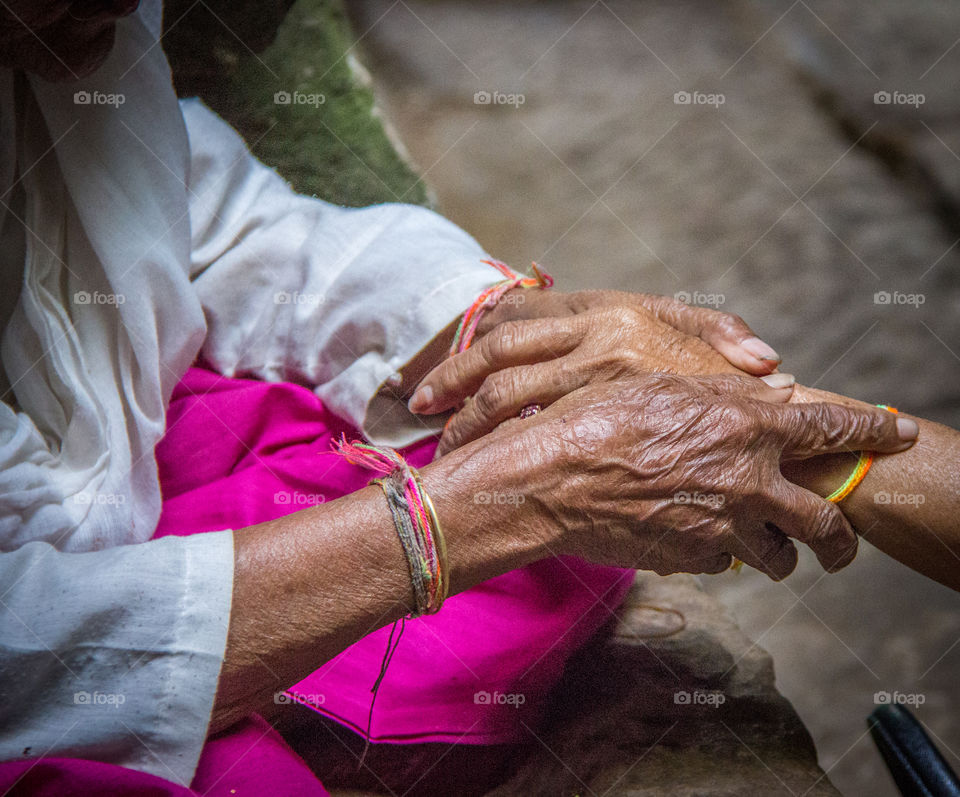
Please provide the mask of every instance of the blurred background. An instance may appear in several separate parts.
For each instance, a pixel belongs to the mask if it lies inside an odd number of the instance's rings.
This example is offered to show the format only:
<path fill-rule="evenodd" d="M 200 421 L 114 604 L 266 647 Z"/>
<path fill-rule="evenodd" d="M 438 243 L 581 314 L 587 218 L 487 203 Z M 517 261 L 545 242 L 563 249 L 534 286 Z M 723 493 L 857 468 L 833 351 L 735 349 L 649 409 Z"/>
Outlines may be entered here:
<path fill-rule="evenodd" d="M 354 0 L 351 4 L 357 47 L 370 69 L 379 103 L 435 197 L 438 209 L 474 235 L 492 254 L 521 269 L 534 259 L 554 275 L 560 289 L 603 288 L 662 293 L 741 315 L 784 356 L 783 369 L 807 384 L 894 406 L 960 428 L 960 5 L 938 2 L 775 0 L 731 3 L 582 0 L 523 2 L 443 0 Z M 779 688 L 793 703 L 815 739 L 822 766 L 844 795 L 896 795 L 864 724 L 880 693 L 904 696 L 950 763 L 960 769 L 960 597 L 863 545 L 856 562 L 837 576 L 825 576 L 809 555 L 782 585 L 748 571 L 703 579 L 704 588 L 722 600 L 751 637 L 773 655 Z"/>

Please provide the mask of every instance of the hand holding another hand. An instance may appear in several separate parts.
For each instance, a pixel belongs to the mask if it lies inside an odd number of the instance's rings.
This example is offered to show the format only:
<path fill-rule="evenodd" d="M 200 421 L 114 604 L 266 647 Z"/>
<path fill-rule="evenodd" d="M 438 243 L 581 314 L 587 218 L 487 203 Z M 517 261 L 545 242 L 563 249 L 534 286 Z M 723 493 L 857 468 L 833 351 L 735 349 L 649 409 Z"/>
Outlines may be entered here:
<path fill-rule="evenodd" d="M 425 376 L 409 403 L 411 411 L 429 415 L 460 407 L 444 431 L 438 451 L 441 455 L 488 432 L 501 422 L 517 415 L 523 407 L 534 403 L 544 406 L 589 383 L 649 372 L 693 374 L 722 372 L 768 374 L 775 369 L 779 359 L 738 317 L 688 305 L 663 297 L 607 291 L 592 291 L 570 294 L 527 290 L 516 294 L 517 301 L 490 311 L 472 348 L 441 363 Z"/>
<path fill-rule="evenodd" d="M 892 454 L 909 448 L 917 431 L 884 410 L 822 403 L 786 404 L 791 388 L 773 388 L 756 379 L 742 376 L 683 377 L 664 373 L 593 382 L 568 394 L 532 418 L 508 420 L 490 434 L 443 458 L 455 467 L 450 479 L 464 466 L 474 475 L 482 473 L 486 483 L 521 492 L 525 499 L 510 507 L 509 525 L 499 515 L 490 522 L 536 531 L 559 553 L 578 555 L 591 561 L 652 570 L 662 574 L 682 571 L 714 573 L 728 568 L 734 556 L 778 580 L 792 572 L 798 555 L 790 537 L 810 545 L 827 571 L 848 565 L 856 553 L 857 537 L 837 507 L 782 477 L 780 461 L 864 448 Z M 503 509 L 470 507 L 472 511 L 498 513 Z"/>

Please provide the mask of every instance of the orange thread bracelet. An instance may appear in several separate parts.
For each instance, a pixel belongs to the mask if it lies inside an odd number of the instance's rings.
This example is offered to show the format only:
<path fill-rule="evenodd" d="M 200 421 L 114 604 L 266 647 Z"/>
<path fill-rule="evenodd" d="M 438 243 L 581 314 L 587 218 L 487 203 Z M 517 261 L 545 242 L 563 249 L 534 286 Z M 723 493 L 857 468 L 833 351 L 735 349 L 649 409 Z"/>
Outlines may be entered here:
<path fill-rule="evenodd" d="M 506 292 L 516 287 L 549 289 L 553 284 L 553 277 L 540 269 L 536 263 L 531 264 L 536 277 L 524 277 L 513 272 L 508 266 L 497 260 L 483 260 L 482 262 L 495 268 L 507 278 L 484 291 L 465 312 L 456 330 L 450 349 L 450 357 L 464 351 L 472 344 L 478 324 L 486 311 L 497 304 Z"/>
<path fill-rule="evenodd" d="M 838 503 L 848 496 L 864 479 L 871 467 L 875 456 L 875 452 L 867 451 L 862 451 L 853 472 L 837 490 L 826 496 L 824 500 L 834 503 Z M 739 573 L 744 563 L 735 557 L 729 569 Z M 877 404 L 876 407 L 884 409 L 895 414 L 899 413 L 897 408 L 886 405 Z"/>
<path fill-rule="evenodd" d="M 870 469 L 874 460 L 875 453 L 870 451 L 862 451 L 858 461 L 852 473 L 839 488 L 824 498 L 831 503 L 838 503 L 848 496 L 863 480 Z M 878 404 L 877 406 L 895 414 L 899 411 L 893 407 Z"/>

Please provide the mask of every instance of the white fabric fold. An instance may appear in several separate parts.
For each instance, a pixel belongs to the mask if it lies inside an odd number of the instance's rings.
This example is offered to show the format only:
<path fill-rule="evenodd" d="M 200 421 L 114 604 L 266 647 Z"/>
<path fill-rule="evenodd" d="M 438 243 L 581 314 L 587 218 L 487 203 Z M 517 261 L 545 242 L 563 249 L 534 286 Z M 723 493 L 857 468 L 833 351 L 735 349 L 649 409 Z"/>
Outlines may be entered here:
<path fill-rule="evenodd" d="M 6 209 L 3 224 L 22 224 L 26 231 L 26 255 L 19 301 L 4 330 L 0 352 L 21 412 L 0 403 L 0 550 L 13 550 L 29 540 L 44 540 L 66 551 L 93 550 L 150 539 L 159 516 L 160 496 L 153 450 L 164 429 L 164 410 L 173 388 L 195 356 L 205 334 L 202 308 L 189 280 L 189 217 L 185 189 L 189 147 L 165 60 L 152 35 L 136 16 L 119 22 L 116 45 L 107 62 L 91 77 L 68 84 L 51 84 L 33 76 L 18 97 L 13 96 L 13 81 L 6 81 L 2 107 L 20 116 L 19 140 L 1 142 L 4 150 L 16 152 L 19 179 L 26 198 L 22 220 Z M 112 104 L 99 101 L 108 96 L 124 98 Z"/>
<path fill-rule="evenodd" d="M 503 278 L 496 270 L 481 261 L 489 256 L 470 235 L 427 208 L 395 203 L 348 209 L 296 193 L 273 171 L 254 159 L 238 134 L 196 99 L 181 103 L 189 134 L 191 153 L 189 196 L 192 231 L 192 274 L 207 317 L 208 333 L 201 353 L 218 371 L 230 375 L 248 375 L 271 381 L 284 380 L 310 385 L 327 406 L 359 428 L 375 443 L 400 447 L 439 430 L 441 421 L 412 415 L 400 401 L 375 396 L 380 386 L 462 313 L 483 289 Z"/>
<path fill-rule="evenodd" d="M 351 210 L 297 195 L 275 173 L 256 161 L 238 135 L 197 100 L 178 104 L 159 45 L 159 0 L 145 0 L 137 15 L 120 21 L 114 50 L 105 65 L 83 81 L 57 85 L 0 69 L 0 275 L 7 286 L 22 277 L 17 300 L 0 301 L 0 357 L 17 402 L 0 402 L 0 759 L 49 755 L 90 757 L 189 784 L 203 745 L 225 646 L 233 583 L 232 534 L 227 532 L 152 540 L 162 504 L 155 455 L 172 389 L 199 353 L 223 374 L 300 381 L 376 442 L 402 446 L 438 429 L 376 391 L 501 275 L 480 262 L 486 254 L 471 237 L 431 211 L 401 204 Z"/>
<path fill-rule="evenodd" d="M 0 618 L 0 761 L 43 755 L 88 758 L 142 770 L 187 787 L 192 779 L 205 739 L 227 637 L 232 589 L 233 533 L 225 531 L 184 538 L 168 537 L 140 545 L 122 546 L 107 551 L 75 554 L 61 552 L 40 541 L 0 556 L 0 582 L 6 586 Z"/>

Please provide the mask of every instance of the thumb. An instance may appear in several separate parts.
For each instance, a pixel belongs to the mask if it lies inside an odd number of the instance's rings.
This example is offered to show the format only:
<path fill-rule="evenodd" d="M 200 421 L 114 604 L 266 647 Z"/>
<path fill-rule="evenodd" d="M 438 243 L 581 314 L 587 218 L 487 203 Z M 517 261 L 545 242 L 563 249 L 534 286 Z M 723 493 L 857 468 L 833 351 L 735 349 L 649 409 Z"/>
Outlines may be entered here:
<path fill-rule="evenodd" d="M 792 404 L 769 409 L 766 413 L 769 425 L 768 432 L 779 438 L 785 456 L 799 458 L 846 451 L 874 451 L 882 453 L 898 453 L 912 446 L 918 436 L 919 428 L 915 421 L 882 409 L 867 407 L 854 407 L 824 402 L 804 404 Z"/>

